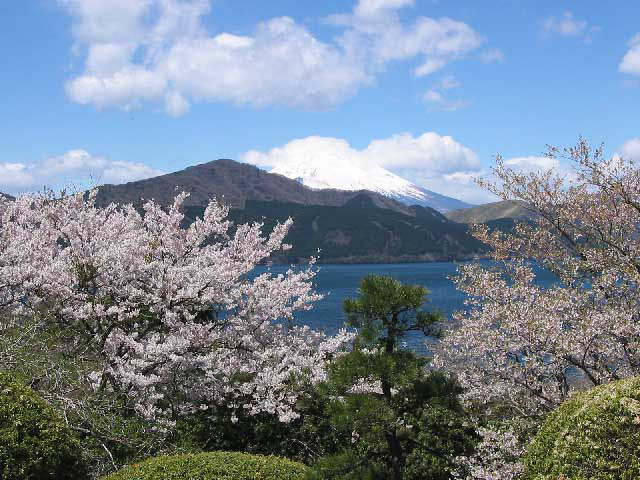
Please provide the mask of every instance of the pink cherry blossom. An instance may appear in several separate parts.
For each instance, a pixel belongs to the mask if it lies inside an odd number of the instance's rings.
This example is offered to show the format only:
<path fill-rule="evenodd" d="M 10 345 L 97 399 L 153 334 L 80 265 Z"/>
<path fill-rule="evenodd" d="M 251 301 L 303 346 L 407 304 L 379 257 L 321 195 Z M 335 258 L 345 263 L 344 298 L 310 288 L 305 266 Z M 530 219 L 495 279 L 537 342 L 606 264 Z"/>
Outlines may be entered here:
<path fill-rule="evenodd" d="M 519 172 L 499 158 L 495 170 L 496 182 L 482 184 L 505 200 L 520 200 L 537 215 L 535 222 L 518 224 L 514 232 L 506 233 L 478 225 L 473 228 L 473 235 L 493 248 L 493 264 L 477 262 L 460 265 L 455 282 L 459 289 L 468 294 L 465 310 L 454 314 L 454 327 L 449 329 L 434 360 L 435 365 L 453 371 L 467 390 L 465 400 L 490 408 L 496 404 L 509 406 L 515 417 L 539 419 L 569 397 L 575 391 L 640 373 L 640 171 L 634 163 L 618 157 L 605 158 L 602 149 L 592 150 L 583 139 L 576 147 L 561 151 L 551 148 L 549 154 L 553 158 L 562 157 L 573 164 L 574 174 L 563 177 L 553 171 L 528 173 Z M 534 263 L 554 273 L 558 280 L 556 285 L 544 289 L 535 283 Z M 506 475 L 472 478 L 514 478 Z M 498 436 L 489 434 L 485 439 L 489 443 Z"/>
<path fill-rule="evenodd" d="M 287 246 L 282 243 L 292 222 L 281 223 L 265 235 L 261 223 L 233 226 L 227 218 L 228 208 L 212 200 L 201 217 L 184 229 L 181 207 L 187 195 L 179 194 L 167 211 L 151 200 L 139 211 L 131 205 L 96 208 L 94 191 L 89 196 L 49 193 L 22 196 L 13 202 L 0 200 L 0 311 L 8 318 L 28 317 L 37 319 L 42 325 L 61 328 L 69 353 L 99 359 L 89 377 L 95 388 L 127 394 L 141 415 L 166 419 L 222 400 L 255 413 L 266 411 L 278 415 L 283 422 L 295 417 L 292 407 L 298 394 L 292 386 L 293 378 L 305 376 L 315 382 L 323 377 L 325 364 L 352 336 L 343 330 L 333 337 L 293 324 L 294 313 L 312 308 L 312 303 L 322 297 L 313 291 L 314 261 L 305 268 L 291 268 L 284 274 L 265 273 L 250 278 L 256 266 Z"/>

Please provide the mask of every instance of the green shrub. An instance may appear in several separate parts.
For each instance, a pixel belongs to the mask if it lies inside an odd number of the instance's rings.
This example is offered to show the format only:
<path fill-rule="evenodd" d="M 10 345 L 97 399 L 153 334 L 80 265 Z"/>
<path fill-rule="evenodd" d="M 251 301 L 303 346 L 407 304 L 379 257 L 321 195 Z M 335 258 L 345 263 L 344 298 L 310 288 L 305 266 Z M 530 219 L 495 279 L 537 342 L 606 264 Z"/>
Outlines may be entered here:
<path fill-rule="evenodd" d="M 256 455 L 234 452 L 210 452 L 192 455 L 162 456 L 152 458 L 125 468 L 104 478 L 104 480 L 180 480 L 184 479 L 195 480 L 301 480 L 305 478 L 306 466 L 283 458 Z"/>
<path fill-rule="evenodd" d="M 70 430 L 54 410 L 50 407 L 29 388 L 21 384 L 5 373 L 0 373 L 0 478 L 16 480 L 60 480 L 73 479 L 80 480 L 87 477 L 86 468 L 80 457 L 79 444 Z"/>
<path fill-rule="evenodd" d="M 233 409 L 211 403 L 206 410 L 182 416 L 178 419 L 175 443 L 181 453 L 197 453 L 215 451 L 234 451 L 262 455 L 283 457 L 306 464 L 314 463 L 319 458 L 336 452 L 349 445 L 351 434 L 344 434 L 333 427 L 324 413 L 327 397 L 309 386 L 301 386 L 298 390 L 301 394 L 295 406 L 296 412 L 301 416 L 287 423 L 281 422 L 276 414 L 262 413 L 254 415 L 243 409 Z"/>
<path fill-rule="evenodd" d="M 577 395 L 552 412 L 535 437 L 525 457 L 526 480 L 548 480 L 552 479 L 575 480 L 628 480 L 640 478 L 640 376 L 602 386 Z"/>

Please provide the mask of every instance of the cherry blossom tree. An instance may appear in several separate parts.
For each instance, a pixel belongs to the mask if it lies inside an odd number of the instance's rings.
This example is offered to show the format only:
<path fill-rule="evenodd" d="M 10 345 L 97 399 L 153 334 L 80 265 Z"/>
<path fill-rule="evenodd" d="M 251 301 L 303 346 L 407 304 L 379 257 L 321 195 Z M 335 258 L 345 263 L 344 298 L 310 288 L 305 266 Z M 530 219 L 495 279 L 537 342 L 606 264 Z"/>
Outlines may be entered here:
<path fill-rule="evenodd" d="M 232 226 L 227 218 L 228 208 L 212 200 L 202 218 L 185 227 L 181 207 L 187 194 L 180 194 L 166 211 L 154 202 L 147 202 L 140 212 L 130 205 L 96 208 L 94 191 L 87 197 L 80 194 L 56 196 L 50 192 L 34 196 L 24 195 L 12 202 L 0 199 L 0 307 L 5 327 L 15 329 L 28 323 L 35 331 L 52 335 L 58 353 L 83 363 L 93 389 L 123 398 L 140 414 L 150 418 L 171 420 L 179 414 L 205 408 L 212 402 L 226 401 L 232 406 L 235 398 L 244 398 L 246 403 L 234 405 L 254 413 L 263 412 L 276 413 L 283 422 L 296 416 L 292 408 L 298 394 L 294 386 L 295 378 L 305 376 L 313 381 L 323 378 L 325 361 L 333 356 L 351 336 L 342 331 L 334 338 L 293 324 L 294 312 L 309 309 L 320 296 L 312 291 L 313 265 L 277 275 L 266 272 L 252 278 L 253 269 L 274 252 L 288 247 L 283 242 L 292 220 L 277 225 L 266 237 L 260 224 Z"/>
<path fill-rule="evenodd" d="M 472 235 L 492 247 L 493 262 L 477 262 L 461 265 L 455 281 L 458 288 L 468 294 L 467 309 L 454 315 L 454 326 L 445 337 L 434 364 L 455 370 L 460 381 L 467 389 L 467 400 L 488 407 L 509 407 L 514 416 L 537 421 L 580 388 L 586 388 L 640 373 L 640 177 L 640 170 L 633 162 L 619 157 L 605 158 L 602 148 L 594 150 L 581 138 L 577 146 L 562 151 L 550 147 L 548 155 L 551 160 L 566 160 L 572 164 L 573 172 L 567 175 L 554 170 L 524 173 L 499 158 L 494 171 L 496 182 L 479 182 L 504 200 L 520 200 L 532 210 L 534 221 L 521 223 L 511 232 L 492 230 L 485 225 L 474 226 Z M 545 288 L 535 283 L 536 271 L 539 266 L 554 273 L 558 282 Z M 485 438 L 499 437 L 488 433 Z"/>
<path fill-rule="evenodd" d="M 510 429 L 504 428 L 492 428 L 480 427 L 476 430 L 481 439 L 476 447 L 476 451 L 469 457 L 460 456 L 456 458 L 460 466 L 459 470 L 453 472 L 453 478 L 464 478 L 468 480 L 515 480 L 521 477 L 525 470 L 519 458 L 526 453 L 526 447 L 516 433 Z"/>

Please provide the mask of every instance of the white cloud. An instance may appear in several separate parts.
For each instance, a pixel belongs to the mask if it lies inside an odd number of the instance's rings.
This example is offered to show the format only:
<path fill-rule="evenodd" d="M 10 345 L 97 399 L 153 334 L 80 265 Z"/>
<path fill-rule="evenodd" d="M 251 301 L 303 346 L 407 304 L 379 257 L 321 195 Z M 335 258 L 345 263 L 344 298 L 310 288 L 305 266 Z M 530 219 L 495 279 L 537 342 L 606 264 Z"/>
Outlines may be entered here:
<path fill-rule="evenodd" d="M 163 172 L 141 163 L 137 163 L 120 161 L 112 161 L 102 172 L 102 181 L 105 183 L 112 183 L 116 184 L 134 181 L 161 175 Z"/>
<path fill-rule="evenodd" d="M 459 99 L 453 100 L 448 99 L 441 93 L 435 90 L 430 89 L 425 92 L 423 99 L 430 105 L 432 109 L 436 109 L 449 112 L 453 112 L 465 108 L 469 105 L 468 102 Z"/>
<path fill-rule="evenodd" d="M 445 102 L 445 100 L 442 94 L 434 90 L 428 90 L 423 97 L 426 102 L 440 104 Z"/>
<path fill-rule="evenodd" d="M 619 69 L 621 72 L 640 76 L 640 33 L 637 33 L 628 43 L 629 49 L 623 58 L 619 65 Z"/>
<path fill-rule="evenodd" d="M 333 16 L 328 21 L 341 29 L 335 42 L 322 42 L 306 28 L 288 17 L 274 18 L 258 24 L 252 34 L 241 36 L 226 32 L 212 34 L 203 26 L 202 17 L 210 11 L 209 0 L 147 0 L 60 0 L 72 16 L 76 51 L 84 57 L 84 70 L 68 82 L 66 87 L 69 97 L 76 102 L 102 108 L 115 106 L 127 110 L 152 102 L 162 102 L 167 113 L 176 116 L 186 114 L 192 102 L 227 102 L 257 106 L 278 105 L 303 109 L 322 110 L 338 104 L 372 82 L 388 62 L 418 58 L 420 63 L 413 73 L 419 76 L 431 74 L 476 49 L 484 42 L 483 38 L 465 23 L 447 18 L 418 17 L 412 24 L 400 19 L 398 10 L 413 5 L 414 0 L 360 0 L 351 13 Z"/>
<path fill-rule="evenodd" d="M 456 141 L 450 136 L 442 136 L 434 132 L 428 132 L 416 137 L 408 133 L 396 134 L 389 138 L 372 141 L 363 153 L 369 160 L 377 163 L 386 168 L 417 168 L 430 175 L 438 175 L 460 171 L 475 170 L 481 166 L 477 156 L 472 150 Z"/>
<path fill-rule="evenodd" d="M 525 156 L 521 157 L 515 157 L 507 159 L 504 163 L 509 166 L 520 171 L 527 172 L 543 172 L 552 169 L 558 169 L 560 165 L 559 159 L 555 158 L 543 156 Z"/>
<path fill-rule="evenodd" d="M 113 105 L 118 105 L 126 110 L 137 108 L 142 102 L 158 98 L 165 92 L 167 85 L 165 79 L 143 68 L 131 65 L 123 68 L 108 76 L 96 74 L 83 75 L 74 79 L 66 85 L 66 89 L 69 96 L 75 101 L 82 104 L 94 104 L 98 109 Z"/>
<path fill-rule="evenodd" d="M 382 14 L 389 10 L 392 10 L 408 6 L 413 6 L 416 0 L 360 0 L 355 9 L 356 16 L 365 17 L 370 17 Z"/>
<path fill-rule="evenodd" d="M 551 16 L 545 19 L 542 24 L 542 30 L 545 35 L 557 35 L 567 37 L 573 37 L 580 38 L 587 43 L 591 41 L 593 33 L 600 31 L 600 26 L 591 25 L 586 21 L 575 18 L 572 12 L 567 11 L 561 17 Z"/>
<path fill-rule="evenodd" d="M 21 189 L 31 185 L 33 182 L 33 176 L 23 163 L 4 163 L 0 162 L 0 191 L 7 193 L 11 193 L 17 189 Z"/>
<path fill-rule="evenodd" d="M 60 156 L 47 158 L 39 164 L 36 168 L 41 174 L 52 175 L 62 174 L 72 172 L 89 172 L 102 170 L 108 162 L 102 157 L 91 156 L 87 151 L 79 149 L 71 150 Z"/>
<path fill-rule="evenodd" d="M 279 166 L 297 162 L 302 159 L 311 163 L 336 158 L 359 162 L 363 159 L 358 150 L 352 148 L 346 140 L 330 137 L 309 136 L 301 139 L 295 139 L 280 147 L 274 148 L 267 152 L 252 150 L 241 155 L 241 161 L 262 167 L 279 167 Z"/>
<path fill-rule="evenodd" d="M 284 167 L 302 162 L 311 165 L 326 161 L 330 165 L 337 164 L 354 164 L 365 169 L 369 166 L 381 166 L 425 188 L 444 194 L 472 202 L 486 202 L 493 198 L 474 184 L 470 179 L 483 173 L 478 156 L 470 149 L 448 136 L 442 136 L 434 132 L 428 132 L 416 137 L 408 133 L 397 134 L 387 138 L 374 140 L 364 149 L 355 149 L 345 139 L 312 136 L 291 141 L 284 145 L 266 152 L 250 151 L 241 156 L 242 161 L 263 167 Z"/>
<path fill-rule="evenodd" d="M 161 66 L 163 74 L 177 91 L 194 98 L 215 101 L 227 101 L 238 104 L 246 103 L 257 106 L 273 105 L 317 109 L 337 104 L 356 91 L 361 85 L 369 82 L 370 78 L 360 65 L 353 64 L 333 46 L 317 41 L 305 28 L 298 25 L 291 18 L 283 17 L 260 24 L 252 37 L 239 37 L 223 34 L 210 38 L 196 38 L 174 45 L 168 53 Z"/>
<path fill-rule="evenodd" d="M 631 160 L 635 162 L 640 162 L 640 137 L 638 138 L 634 138 L 626 142 L 621 146 L 619 154 L 625 159 Z"/>
<path fill-rule="evenodd" d="M 15 163 L 0 163 L 0 191 L 11 193 L 39 190 L 44 187 L 55 188 L 69 187 L 79 189 L 87 188 L 104 183 L 122 183 L 160 175 L 160 171 L 141 163 L 117 161 L 112 161 L 100 156 L 94 156 L 82 149 L 75 149 L 61 155 L 47 158 L 33 164 Z"/>
<path fill-rule="evenodd" d="M 460 99 L 451 100 L 445 96 L 445 93 L 450 90 L 460 87 L 461 83 L 456 80 L 454 76 L 450 75 L 442 78 L 432 86 L 432 88 L 428 89 L 423 96 L 423 100 L 430 106 L 430 109 L 435 109 L 452 112 L 459 110 L 468 106 L 468 102 Z"/>
<path fill-rule="evenodd" d="M 558 176 L 569 182 L 577 181 L 577 173 L 573 165 L 565 159 L 555 157 L 541 156 L 523 156 L 521 157 L 513 157 L 504 161 L 505 165 L 512 168 L 515 171 L 524 174 L 534 173 L 535 174 L 542 174 L 551 171 L 554 176 Z"/>
<path fill-rule="evenodd" d="M 338 41 L 345 51 L 355 57 L 366 57 L 367 61 L 381 66 L 388 62 L 417 58 L 421 58 L 421 63 L 414 70 L 415 76 L 425 76 L 435 72 L 481 46 L 485 39 L 465 23 L 446 17 L 438 19 L 420 16 L 411 25 L 403 22 L 397 10 L 402 7 L 413 5 L 414 1 L 390 0 L 360 0 L 352 14 L 333 15 L 329 20 L 335 25 L 346 28 Z"/>

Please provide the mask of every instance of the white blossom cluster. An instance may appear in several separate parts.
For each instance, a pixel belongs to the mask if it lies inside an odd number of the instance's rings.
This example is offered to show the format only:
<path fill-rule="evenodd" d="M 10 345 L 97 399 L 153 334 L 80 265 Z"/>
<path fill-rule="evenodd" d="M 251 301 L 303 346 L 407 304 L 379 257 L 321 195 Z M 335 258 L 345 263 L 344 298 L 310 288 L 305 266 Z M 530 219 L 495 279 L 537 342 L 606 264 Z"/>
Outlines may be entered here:
<path fill-rule="evenodd" d="M 469 480 L 515 480 L 521 477 L 524 470 L 520 457 L 525 453 L 526 449 L 513 431 L 487 428 L 478 428 L 477 431 L 481 438 L 474 454 L 470 457 L 460 457 L 456 459 L 466 473 L 454 472 L 454 477 Z"/>
<path fill-rule="evenodd" d="M 561 156 L 574 163 L 575 175 L 563 176 L 552 171 L 524 174 L 499 159 L 495 172 L 498 182 L 484 185 L 503 198 L 519 200 L 534 212 L 534 221 L 520 223 L 512 233 L 493 230 L 481 225 L 474 226 L 473 235 L 490 246 L 494 263 L 474 262 L 460 266 L 455 282 L 459 289 L 468 294 L 467 309 L 454 315 L 454 326 L 447 332 L 434 360 L 434 365 L 454 371 L 466 391 L 464 397 L 468 402 L 486 407 L 508 407 L 515 417 L 537 422 L 577 390 L 640 374 L 640 181 L 640 169 L 634 164 L 619 157 L 605 158 L 601 149 L 593 151 L 583 139 L 576 147 L 561 152 L 552 148 L 548 154 L 554 158 Z M 496 434 L 485 431 L 479 454 L 469 460 L 475 472 L 471 478 L 510 479 L 517 475 L 517 463 L 495 460 L 512 446 L 511 457 L 517 456 L 520 448 L 507 439 L 498 440 Z M 539 266 L 556 274 L 557 283 L 544 289 L 535 283 L 535 271 Z"/>
<path fill-rule="evenodd" d="M 476 262 L 460 266 L 455 282 L 468 295 L 467 310 L 454 315 L 456 327 L 445 336 L 437 364 L 455 369 L 469 396 L 486 404 L 496 402 L 509 404 L 525 416 L 544 414 L 566 399 L 576 387 L 593 386 L 640 373 L 640 192 L 640 168 L 620 158 L 603 159 L 601 150 L 592 151 L 583 140 L 577 147 L 567 150 L 569 158 L 575 162 L 576 174 L 573 180 L 557 176 L 553 172 L 521 174 L 499 161 L 495 173 L 502 183 L 488 186 L 504 198 L 518 199 L 526 203 L 537 215 L 536 222 L 519 224 L 513 233 L 491 231 L 485 226 L 475 226 L 473 235 L 492 247 L 495 262 L 489 265 Z M 534 262 L 557 275 L 557 284 L 546 289 L 535 284 Z"/>
<path fill-rule="evenodd" d="M 96 208 L 94 191 L 86 198 L 81 194 L 56 196 L 51 193 L 22 196 L 12 202 L 0 199 L 0 314 L 30 316 L 62 331 L 70 354 L 90 356 L 98 361 L 90 378 L 96 389 L 117 392 L 131 399 L 139 413 L 152 417 L 167 418 L 221 401 L 251 411 L 276 413 L 283 422 L 296 417 L 292 407 L 298 395 L 292 381 L 303 376 L 314 382 L 323 378 L 325 361 L 335 355 L 352 337 L 343 330 L 333 337 L 292 324 L 294 312 L 309 309 L 320 296 L 312 291 L 313 265 L 276 275 L 267 272 L 250 279 L 254 268 L 273 253 L 288 247 L 282 243 L 292 221 L 279 224 L 264 237 L 261 224 L 232 226 L 227 219 L 228 209 L 212 200 L 201 217 L 185 228 L 181 207 L 187 194 L 180 194 L 166 211 L 153 201 L 144 204 L 142 213 L 132 206 Z"/>

